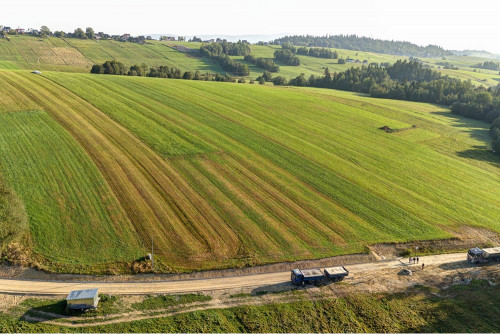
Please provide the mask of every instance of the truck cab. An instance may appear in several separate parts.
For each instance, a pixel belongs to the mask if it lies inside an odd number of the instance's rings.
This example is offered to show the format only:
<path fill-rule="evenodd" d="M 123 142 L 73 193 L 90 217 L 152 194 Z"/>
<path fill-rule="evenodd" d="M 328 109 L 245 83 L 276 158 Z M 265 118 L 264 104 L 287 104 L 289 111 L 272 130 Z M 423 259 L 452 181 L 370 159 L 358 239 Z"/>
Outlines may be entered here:
<path fill-rule="evenodd" d="M 500 247 L 481 249 L 477 247 L 470 249 L 469 250 L 467 254 L 467 260 L 473 264 L 484 263 L 486 263 L 494 261 L 500 261 Z"/>
<path fill-rule="evenodd" d="M 469 250 L 467 254 L 467 260 L 471 263 L 473 264 L 485 262 L 484 261 L 483 255 L 484 251 L 477 247 L 474 248 L 470 249 Z"/>
<path fill-rule="evenodd" d="M 297 285 L 301 285 L 303 281 L 304 276 L 303 275 L 299 269 L 295 269 L 291 271 L 291 280 L 292 284 Z"/>

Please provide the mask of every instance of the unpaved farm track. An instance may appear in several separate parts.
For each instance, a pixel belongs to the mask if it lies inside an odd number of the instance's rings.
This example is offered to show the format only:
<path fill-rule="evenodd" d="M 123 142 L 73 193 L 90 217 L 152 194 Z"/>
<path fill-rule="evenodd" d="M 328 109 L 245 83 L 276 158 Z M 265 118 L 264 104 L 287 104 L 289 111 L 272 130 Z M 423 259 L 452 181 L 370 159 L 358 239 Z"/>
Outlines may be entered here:
<path fill-rule="evenodd" d="M 290 271 L 281 272 L 201 279 L 140 282 L 105 282 L 47 281 L 12 279 L 0 279 L 0 293 L 31 295 L 67 295 L 70 290 L 98 288 L 100 293 L 129 295 L 138 294 L 187 293 L 243 288 L 248 287 L 265 287 L 290 281 Z M 350 278 L 367 272 L 408 266 L 408 257 L 394 260 L 371 262 L 345 266 L 350 272 Z M 447 263 L 466 262 L 466 253 L 449 254 L 435 255 L 420 257 L 419 265 L 410 265 L 410 268 L 420 269 L 422 263 L 433 266 Z"/>

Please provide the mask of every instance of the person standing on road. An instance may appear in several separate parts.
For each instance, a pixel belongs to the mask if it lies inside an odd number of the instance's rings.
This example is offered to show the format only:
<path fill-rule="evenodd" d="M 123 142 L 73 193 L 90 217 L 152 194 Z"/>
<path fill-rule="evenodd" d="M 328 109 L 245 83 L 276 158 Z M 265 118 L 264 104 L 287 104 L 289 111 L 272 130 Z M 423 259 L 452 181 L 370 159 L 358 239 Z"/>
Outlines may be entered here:
<path fill-rule="evenodd" d="M 412 257 L 409 257 L 409 262 L 411 265 L 412 259 Z"/>
<path fill-rule="evenodd" d="M 424 263 L 422 263 L 422 270 L 424 270 Z"/>
<path fill-rule="evenodd" d="M 416 258 L 417 264 L 419 263 L 419 257 Z"/>

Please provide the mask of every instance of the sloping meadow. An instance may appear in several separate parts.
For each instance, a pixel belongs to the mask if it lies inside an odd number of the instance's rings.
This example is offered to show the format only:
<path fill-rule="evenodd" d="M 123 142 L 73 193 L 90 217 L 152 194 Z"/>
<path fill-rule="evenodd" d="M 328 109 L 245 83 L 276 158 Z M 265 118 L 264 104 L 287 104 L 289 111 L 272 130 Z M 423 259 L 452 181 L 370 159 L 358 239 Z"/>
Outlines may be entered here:
<path fill-rule="evenodd" d="M 133 261 L 139 252 L 146 253 L 153 236 L 160 271 L 176 271 L 218 268 L 338 255 L 365 251 L 372 243 L 447 238 L 466 225 L 488 228 L 500 232 L 500 178 L 496 167 L 490 163 L 462 157 L 440 148 L 440 141 L 452 136 L 462 149 L 472 148 L 471 134 L 457 133 L 452 122 L 447 122 L 441 108 L 423 104 L 371 99 L 350 93 L 296 88 L 277 88 L 238 84 L 48 72 L 38 76 L 23 72 L 4 72 L 0 73 L 0 83 L 10 88 L 2 92 L 4 109 L 33 110 L 0 114 L 28 138 L 15 142 L 4 136 L 1 149 L 8 154 L 0 163 L 3 175 L 25 203 L 36 252 L 54 261 L 94 261 L 89 253 L 98 248 L 99 261 Z M 49 126 L 63 138 L 50 145 L 39 134 L 33 135 L 23 127 L 27 121 Z M 48 198 L 45 215 L 33 216 L 42 209 L 30 204 L 32 194 L 25 191 L 39 182 L 38 192 Z M 30 160 L 31 177 L 18 177 L 9 170 L 22 169 L 17 155 Z M 382 126 L 416 132 L 416 136 L 380 131 Z M 53 158 L 60 148 L 51 145 L 71 146 L 73 155 L 65 153 L 58 159 Z M 50 159 L 35 158 L 42 148 L 49 151 Z M 66 247 L 59 252 L 49 251 L 52 243 Z M 104 245 L 97 236 L 117 242 Z M 474 122 L 474 131 L 487 131 L 486 124 L 480 130 Z M 47 176 L 42 170 L 61 170 Z M 16 113 L 22 120 L 12 119 Z"/>

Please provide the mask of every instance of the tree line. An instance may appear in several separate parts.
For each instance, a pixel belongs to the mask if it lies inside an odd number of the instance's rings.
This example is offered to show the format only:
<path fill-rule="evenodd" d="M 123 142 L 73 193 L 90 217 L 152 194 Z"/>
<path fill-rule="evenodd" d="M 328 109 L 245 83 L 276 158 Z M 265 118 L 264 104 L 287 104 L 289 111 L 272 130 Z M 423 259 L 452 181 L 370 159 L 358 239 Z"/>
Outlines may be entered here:
<path fill-rule="evenodd" d="M 250 71 L 247 65 L 230 58 L 229 55 L 244 56 L 250 54 L 250 48 L 248 44 L 240 41 L 236 43 L 226 42 L 218 42 L 202 45 L 199 50 L 199 56 L 210 58 L 216 62 L 227 71 L 235 75 L 246 76 L 250 74 Z"/>
<path fill-rule="evenodd" d="M 412 56 L 431 57 L 439 57 L 453 54 L 449 51 L 445 50 L 441 47 L 433 45 L 421 46 L 408 42 L 383 40 L 366 37 L 362 37 L 355 35 L 335 35 L 329 36 L 296 35 L 292 36 L 287 36 L 276 39 L 270 43 L 280 45 L 287 43 L 299 46 L 314 47 L 335 48 L 382 53 L 388 54 Z"/>
<path fill-rule="evenodd" d="M 168 66 L 149 67 L 145 64 L 137 65 L 133 65 L 127 68 L 123 63 L 115 60 L 111 60 L 101 64 L 97 64 L 92 66 L 90 73 L 95 74 L 121 75 L 134 76 L 140 76 L 177 79 L 210 81 L 233 82 L 243 83 L 247 81 L 243 78 L 238 78 L 231 76 L 228 74 L 222 75 L 218 73 L 214 74 L 208 72 L 202 73 L 198 70 L 194 72 L 188 71 L 182 72 L 179 68 Z"/>
<path fill-rule="evenodd" d="M 485 62 L 473 65 L 472 67 L 476 68 L 493 70 L 498 71 L 500 70 L 500 63 L 498 63 L 491 61 L 485 61 Z"/>
<path fill-rule="evenodd" d="M 314 48 L 301 47 L 297 48 L 297 49 L 296 53 L 302 55 L 306 55 L 318 58 L 334 59 L 338 59 L 338 55 L 337 51 L 333 51 L 327 48 L 319 48 L 313 47 Z"/>

